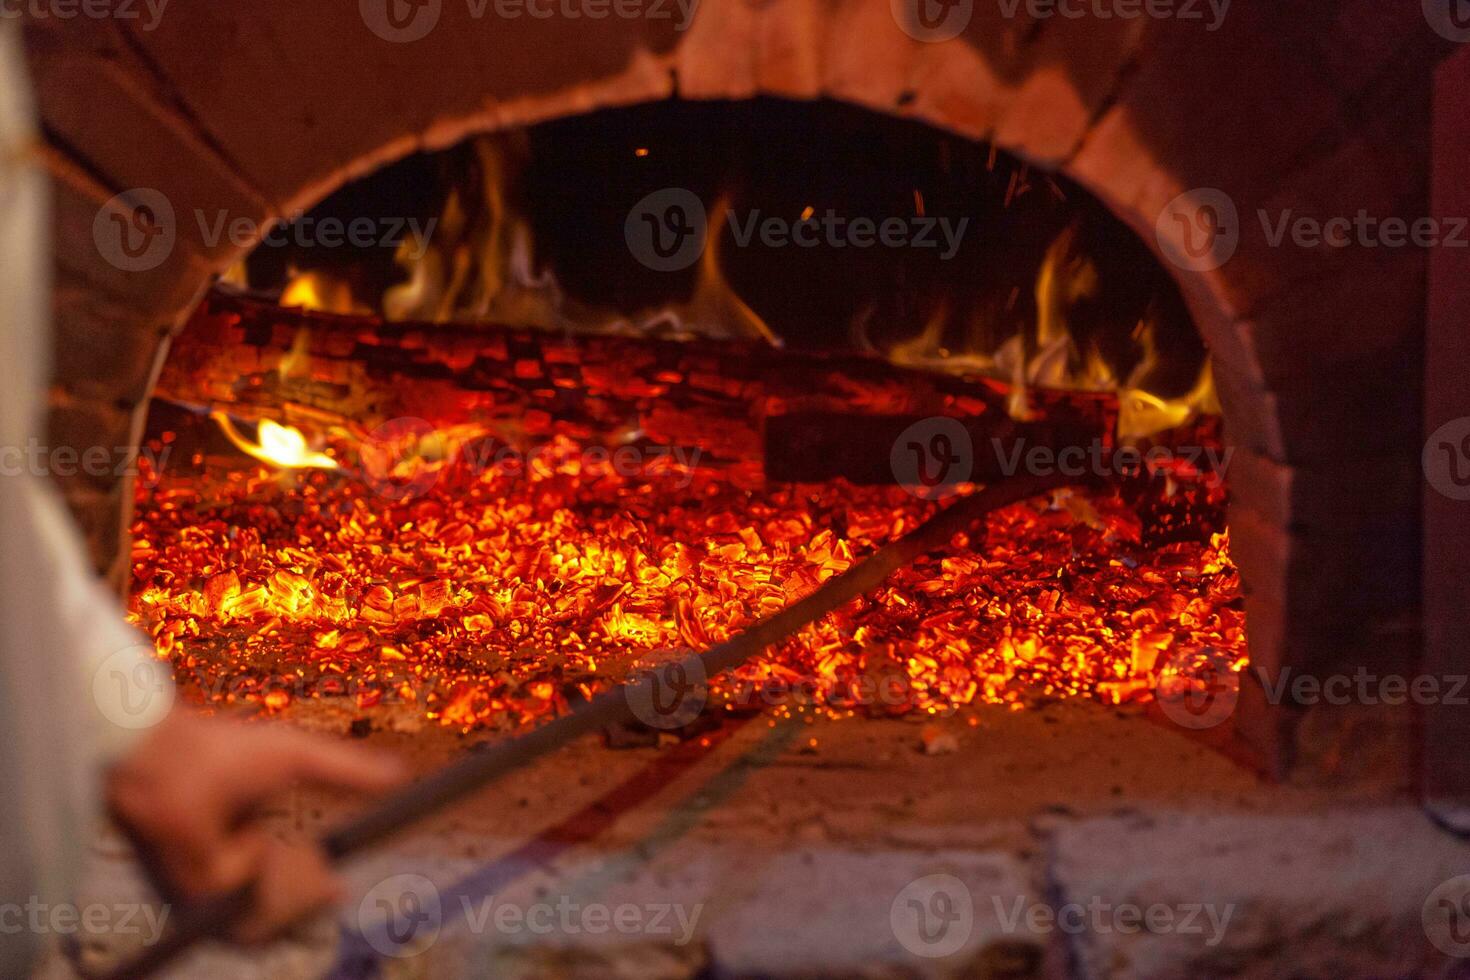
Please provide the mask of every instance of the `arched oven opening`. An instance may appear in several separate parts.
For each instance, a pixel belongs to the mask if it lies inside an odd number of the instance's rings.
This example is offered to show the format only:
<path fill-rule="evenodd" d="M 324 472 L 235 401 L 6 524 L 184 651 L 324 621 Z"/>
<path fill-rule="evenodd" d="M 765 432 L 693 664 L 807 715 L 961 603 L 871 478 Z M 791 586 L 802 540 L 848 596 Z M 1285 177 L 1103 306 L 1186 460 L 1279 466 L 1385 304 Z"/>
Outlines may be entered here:
<path fill-rule="evenodd" d="M 1030 707 L 1069 697 L 1181 716 L 1190 730 L 1228 726 L 1246 656 L 1245 615 L 1226 524 L 1228 452 L 1206 348 L 1164 263 L 1085 190 L 985 144 L 836 103 L 662 102 L 563 119 L 411 157 L 352 183 L 273 233 L 214 289 L 173 344 L 152 394 L 132 534 L 131 608 L 194 699 L 332 719 L 342 729 L 435 721 L 462 731 L 510 731 L 558 715 L 672 650 L 703 650 L 793 602 L 973 487 L 1022 476 L 1074 475 L 1070 485 L 992 515 L 984 530 L 924 559 L 713 687 L 716 711 L 951 718 L 978 704 Z M 677 733 L 705 735 L 707 718 Z"/>

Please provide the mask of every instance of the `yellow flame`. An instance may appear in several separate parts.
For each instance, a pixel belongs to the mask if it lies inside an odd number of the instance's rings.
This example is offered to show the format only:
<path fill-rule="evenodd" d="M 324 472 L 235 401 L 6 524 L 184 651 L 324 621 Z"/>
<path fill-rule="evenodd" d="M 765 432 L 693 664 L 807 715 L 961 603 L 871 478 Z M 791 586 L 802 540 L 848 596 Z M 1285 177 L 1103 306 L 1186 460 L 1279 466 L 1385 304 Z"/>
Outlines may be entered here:
<path fill-rule="evenodd" d="M 385 291 L 382 314 L 392 321 L 488 321 L 523 327 L 558 329 L 572 323 L 589 332 L 676 336 L 689 332 L 715 336 L 757 338 L 778 345 L 774 332 L 736 293 L 722 273 L 719 256 L 719 234 L 728 213 L 728 202 L 722 199 L 711 208 L 707 225 L 710 236 L 701 261 L 694 291 L 689 301 L 628 313 L 583 304 L 566 295 L 552 271 L 538 268 L 530 223 L 515 209 L 512 188 L 529 160 L 529 146 L 521 139 L 484 139 L 475 144 L 480 184 L 454 189 L 448 194 L 433 236 L 429 242 L 405 241 L 394 258 L 408 280 Z"/>
<path fill-rule="evenodd" d="M 728 199 L 721 197 L 711 209 L 708 220 L 706 245 L 700 261 L 700 269 L 694 292 L 687 305 L 671 307 L 664 315 L 680 322 L 708 329 L 724 330 L 735 336 L 760 338 L 774 346 L 782 346 L 781 341 L 761 317 L 741 299 L 724 275 L 720 261 L 720 231 L 726 225 L 730 207 Z"/>
<path fill-rule="evenodd" d="M 1161 360 L 1155 337 L 1156 323 L 1151 314 L 1140 321 L 1132 335 L 1140 350 L 1140 361 L 1123 382 L 1095 345 L 1080 354 L 1069 327 L 1067 311 L 1080 300 L 1096 295 L 1099 285 L 1099 273 L 1093 261 L 1078 250 L 1076 227 L 1069 226 L 1050 244 L 1033 286 L 1038 316 L 1034 344 L 1028 345 L 1026 336 L 1017 332 L 990 351 L 948 351 L 943 341 L 950 310 L 942 303 L 919 334 L 887 349 L 889 359 L 900 365 L 994 378 L 1009 383 L 1008 413 L 1020 422 L 1034 419 L 1029 392 L 1034 387 L 1117 393 L 1119 400 L 1118 437 L 1133 442 L 1183 425 L 1200 413 L 1220 413 L 1208 360 L 1191 392 L 1176 398 L 1163 398 L 1144 387 Z"/>
<path fill-rule="evenodd" d="M 728 282 L 720 261 L 721 234 L 731 205 L 722 197 L 708 210 L 708 237 L 690 299 L 629 313 L 584 304 L 565 294 L 551 269 L 537 269 L 531 225 L 514 207 L 516 183 L 530 162 L 529 141 L 524 136 L 479 140 L 475 145 L 478 178 L 449 191 L 433 234 L 428 240 L 405 240 L 394 259 L 408 278 L 383 294 L 382 313 L 389 321 L 486 321 L 522 327 L 561 329 L 573 324 L 587 332 L 681 337 L 689 335 L 757 339 L 779 347 L 782 340 Z M 997 343 L 986 312 L 976 311 L 965 342 L 953 351 L 946 347 L 946 328 L 954 310 L 941 303 L 919 334 L 888 349 L 889 360 L 905 366 L 995 378 L 1009 383 L 1008 411 L 1020 421 L 1035 417 L 1029 392 L 1036 387 L 1117 393 L 1120 400 L 1119 436 L 1139 440 L 1183 424 L 1199 412 L 1218 411 L 1207 365 L 1193 391 L 1178 398 L 1164 398 L 1149 390 L 1148 381 L 1160 362 L 1151 315 L 1141 320 L 1133 335 L 1141 354 L 1139 365 L 1124 380 L 1095 346 L 1081 351 L 1070 330 L 1069 313 L 1079 302 L 1098 295 L 1100 271 L 1082 245 L 1077 224 L 1065 227 L 1049 245 L 1033 286 L 1038 321 L 1033 334 L 1018 333 Z M 350 285 L 313 270 L 294 277 L 282 297 L 282 305 L 336 313 L 372 312 L 353 299 Z M 301 370 L 303 359 L 294 348 L 279 368 L 283 379 Z M 923 194 L 914 190 L 915 212 L 924 214 Z M 853 321 L 858 335 L 871 309 Z M 799 213 L 807 221 L 815 210 L 808 204 Z"/>
<path fill-rule="evenodd" d="M 214 411 L 210 416 L 235 446 L 252 457 L 268 464 L 287 469 L 338 469 L 338 463 L 328 455 L 310 449 L 303 433 L 294 427 L 263 419 L 257 426 L 257 442 L 252 441 L 242 434 L 228 415 L 221 411 Z"/>
<path fill-rule="evenodd" d="M 280 301 L 282 307 L 341 314 L 363 313 L 370 312 L 354 301 L 351 288 L 348 283 L 333 280 L 320 271 L 310 271 L 295 276 L 284 289 Z"/>
<path fill-rule="evenodd" d="M 242 258 L 233 264 L 220 276 L 219 282 L 244 290 L 249 288 L 249 279 L 247 265 Z"/>
<path fill-rule="evenodd" d="M 1119 391 L 1118 436 L 1124 440 L 1140 440 L 1180 426 L 1198 414 L 1219 414 L 1220 410 L 1215 389 L 1211 364 L 1207 361 L 1193 389 L 1180 398 L 1165 399 L 1139 388 L 1125 387 Z"/>

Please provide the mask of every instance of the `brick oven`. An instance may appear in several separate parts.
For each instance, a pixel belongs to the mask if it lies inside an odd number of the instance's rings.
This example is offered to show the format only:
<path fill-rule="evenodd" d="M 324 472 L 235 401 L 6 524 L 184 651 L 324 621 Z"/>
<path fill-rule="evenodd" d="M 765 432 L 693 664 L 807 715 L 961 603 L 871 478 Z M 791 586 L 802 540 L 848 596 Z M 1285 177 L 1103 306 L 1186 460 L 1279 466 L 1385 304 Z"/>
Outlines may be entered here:
<path fill-rule="evenodd" d="M 468 134 L 609 106 L 679 98 L 831 97 L 986 140 L 1085 185 L 1148 241 L 1171 200 L 1198 187 L 1225 190 L 1245 217 L 1276 202 L 1327 215 L 1373 206 L 1389 214 L 1426 212 L 1430 76 L 1444 44 L 1415 10 L 1385 15 L 1365 5 L 1333 5 L 1311 15 L 1242 10 L 1208 38 L 1188 23 L 1029 21 L 979 9 L 955 44 L 915 41 L 880 6 L 710 5 L 686 33 L 669 24 L 612 21 L 595 29 L 513 20 L 490 32 L 449 4 L 443 26 L 418 43 L 382 44 L 351 10 L 179 11 L 148 33 L 109 23 L 36 22 L 27 26 L 57 200 L 59 364 L 52 423 L 56 439 L 80 445 L 124 445 L 139 437 L 140 411 L 173 334 L 212 277 L 241 257 L 228 240 L 210 249 L 191 222 L 180 222 L 178 246 L 159 268 L 131 274 L 109 266 L 92 242 L 95 212 L 119 193 L 139 186 L 163 189 L 178 210 L 222 208 L 258 224 L 307 208 L 336 186 L 416 148 L 447 146 Z M 1418 464 L 1426 265 L 1423 251 L 1361 256 L 1352 250 L 1274 250 L 1247 226 L 1237 255 L 1219 269 L 1179 272 L 1180 284 L 1212 355 L 1236 465 L 1230 526 L 1246 586 L 1252 661 L 1266 670 L 1402 663 L 1418 646 Z M 118 570 L 131 491 L 122 481 L 73 480 L 66 494 L 88 529 L 98 567 Z M 1266 710 L 1259 688 L 1247 683 L 1242 718 L 1254 741 L 1286 763 L 1296 717 Z M 232 57 L 200 49 L 198 37 L 218 38 Z M 561 63 L 549 69 L 539 52 L 554 42 Z M 324 35 L 345 40 L 325 51 L 314 42 Z M 106 114 L 75 92 L 95 92 Z"/>
<path fill-rule="evenodd" d="M 49 425 L 57 446 L 141 446 L 168 434 L 200 457 L 231 449 L 207 416 L 228 409 L 233 441 L 259 450 L 262 400 L 219 395 L 236 359 L 258 393 L 289 370 L 346 389 L 307 407 L 358 406 L 364 323 L 375 324 L 370 374 L 398 393 L 393 410 L 364 412 L 371 425 L 443 406 L 410 386 L 496 355 L 494 390 L 527 389 L 525 410 L 554 416 L 574 395 L 645 418 L 703 411 L 711 417 L 687 442 L 739 441 L 718 420 L 753 387 L 787 407 L 842 387 L 902 418 L 953 413 L 960 402 L 1005 414 L 1005 390 L 889 358 L 881 371 L 848 350 L 783 352 L 697 337 L 694 355 L 639 338 L 550 339 L 523 328 L 480 334 L 423 312 L 395 318 L 322 298 L 325 279 L 281 274 L 315 295 L 305 311 L 241 286 L 240 268 L 261 269 L 255 238 L 362 188 L 407 187 L 382 181 L 406 160 L 450 156 L 471 142 L 632 114 L 715 106 L 752 120 L 810 105 L 873 117 L 872 127 L 911 125 L 1005 169 L 1055 180 L 1070 208 L 1089 202 L 1140 250 L 1115 279 L 1159 280 L 1181 301 L 1178 319 L 1206 347 L 1230 462 L 1227 524 L 1249 657 L 1223 749 L 1298 792 L 1354 793 L 1366 785 L 1407 784 L 1446 825 L 1462 829 L 1470 782 L 1459 748 L 1464 708 L 1292 696 L 1294 680 L 1464 672 L 1461 579 L 1451 543 L 1465 539 L 1466 511 L 1423 481 L 1439 428 L 1464 413 L 1456 258 L 1441 248 L 1332 245 L 1333 218 L 1442 216 L 1464 211 L 1456 153 L 1465 144 L 1452 23 L 1414 5 L 1339 1 L 1299 10 L 1252 2 L 1190 17 L 1057 15 L 1048 4 L 706 0 L 693 12 L 599 19 L 486 14 L 462 3 L 290 4 L 261 0 L 247 5 L 170 7 L 156 23 L 28 17 L 25 33 L 54 198 L 56 364 Z M 96 474 L 62 481 L 100 573 L 129 588 L 138 553 L 129 529 L 148 526 L 133 477 Z M 167 247 L 156 262 L 121 260 L 98 242 L 112 228 L 152 235 L 166 207 Z M 730 387 L 683 402 L 663 391 L 724 360 Z M 1039 392 L 1069 422 L 1101 410 L 1084 397 Z M 214 236 L 193 214 L 224 215 L 255 234 Z M 618 365 L 640 364 L 631 391 L 595 379 Z M 1318 223 L 1317 243 L 1294 244 L 1302 218 Z M 817 440 L 834 459 L 862 437 Z M 564 254 L 589 255 L 565 229 Z"/>

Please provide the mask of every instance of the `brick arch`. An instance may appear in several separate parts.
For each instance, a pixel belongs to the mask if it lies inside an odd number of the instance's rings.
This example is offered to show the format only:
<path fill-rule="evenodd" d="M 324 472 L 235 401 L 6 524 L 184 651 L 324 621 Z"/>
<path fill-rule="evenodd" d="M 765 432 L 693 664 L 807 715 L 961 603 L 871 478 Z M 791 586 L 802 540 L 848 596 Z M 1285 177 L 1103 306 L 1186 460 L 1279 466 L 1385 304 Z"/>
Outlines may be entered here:
<path fill-rule="evenodd" d="M 177 4 L 152 31 L 121 21 L 28 22 L 27 39 L 55 188 L 58 355 L 51 426 L 58 444 L 114 446 L 136 442 L 152 381 L 168 343 L 213 276 L 239 257 L 230 244 L 208 242 L 188 215 L 223 211 L 261 225 L 309 207 L 346 181 L 416 150 L 448 146 L 470 134 L 598 108 L 668 98 L 827 97 L 914 119 L 995 144 L 1084 185 L 1151 244 L 1165 204 L 1190 188 L 1219 188 L 1236 203 L 1247 232 L 1257 210 L 1289 207 L 1318 214 L 1426 214 L 1428 75 L 1439 43 L 1414 10 L 1390 12 L 1371 2 L 1325 5 L 1315 14 L 1265 5 L 1234 11 L 1216 32 L 1185 22 L 1006 19 L 999 4 L 976 3 L 967 30 L 949 42 L 921 43 L 898 28 L 887 0 L 704 0 L 687 32 L 659 20 L 549 21 L 473 19 L 459 0 L 445 0 L 440 24 L 422 41 L 390 44 L 367 29 L 354 3 Z M 1259 233 L 1247 233 L 1232 260 L 1212 272 L 1175 271 L 1214 356 L 1234 459 L 1232 540 L 1246 583 L 1253 659 L 1269 671 L 1338 662 L 1343 644 L 1388 628 L 1417 598 L 1417 412 L 1424 309 L 1424 255 L 1272 249 Z M 178 244 L 161 267 L 125 274 L 103 261 L 91 238 L 94 218 L 116 192 L 141 186 L 162 190 L 180 215 Z M 117 571 L 126 556 L 118 530 L 132 491 L 125 480 L 76 478 L 64 490 L 88 530 L 98 564 Z M 1284 724 L 1250 685 L 1242 718 L 1257 742 L 1276 750 Z"/>

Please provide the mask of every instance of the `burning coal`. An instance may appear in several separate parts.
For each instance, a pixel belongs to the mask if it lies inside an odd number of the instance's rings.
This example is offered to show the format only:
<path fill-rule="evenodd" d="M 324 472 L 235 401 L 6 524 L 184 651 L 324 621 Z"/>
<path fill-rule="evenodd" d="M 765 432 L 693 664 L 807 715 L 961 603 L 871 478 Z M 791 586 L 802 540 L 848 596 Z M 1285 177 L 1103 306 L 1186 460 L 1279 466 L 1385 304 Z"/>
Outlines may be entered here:
<path fill-rule="evenodd" d="M 482 335 L 468 361 L 454 344 L 427 355 L 416 330 L 290 313 L 217 298 L 184 337 L 160 385 L 159 411 L 213 394 L 210 406 L 154 419 L 155 438 L 195 442 L 187 462 L 140 483 L 133 558 L 132 613 L 196 699 L 280 709 L 305 696 L 359 711 L 388 701 L 457 728 L 509 728 L 547 717 L 623 678 L 654 651 L 707 647 L 778 610 L 932 514 L 936 506 L 899 487 L 769 483 L 754 452 L 763 415 L 813 405 L 907 409 L 941 403 L 985 415 L 1003 413 L 1004 391 L 942 379 L 934 391 L 892 369 L 846 369 L 767 351 L 759 356 L 604 338 L 545 344 L 533 366 L 524 335 Z M 984 535 L 910 567 L 724 682 L 714 692 L 727 709 L 804 704 L 836 714 L 941 713 L 980 702 L 1021 706 L 1052 698 L 1085 697 L 1114 702 L 1147 697 L 1166 665 L 1211 649 L 1244 664 L 1243 612 L 1224 525 L 1225 490 L 1220 476 L 1177 460 L 1089 494 L 1065 491 L 993 514 Z M 365 404 L 334 359 L 363 364 L 360 343 L 409 345 L 382 370 L 422 373 L 414 383 L 380 374 L 372 389 L 429 420 L 396 429 L 331 410 Z M 316 401 L 289 409 L 290 422 L 264 418 L 258 398 L 282 414 L 282 391 Z M 458 379 L 448 387 L 429 370 L 439 357 L 460 358 Z M 228 411 L 228 441 L 208 442 L 208 414 Z M 1062 399 L 1051 411 L 1107 412 L 1097 395 L 1080 407 Z M 230 386 L 209 373 L 216 362 L 236 365 Z M 554 368 L 578 371 L 577 384 L 562 385 Z M 279 346 L 250 347 L 249 336 L 278 338 Z"/>

